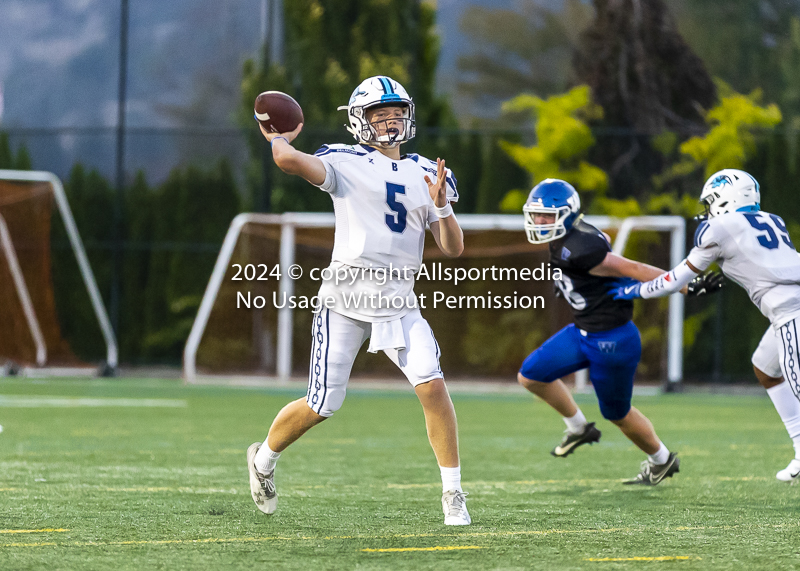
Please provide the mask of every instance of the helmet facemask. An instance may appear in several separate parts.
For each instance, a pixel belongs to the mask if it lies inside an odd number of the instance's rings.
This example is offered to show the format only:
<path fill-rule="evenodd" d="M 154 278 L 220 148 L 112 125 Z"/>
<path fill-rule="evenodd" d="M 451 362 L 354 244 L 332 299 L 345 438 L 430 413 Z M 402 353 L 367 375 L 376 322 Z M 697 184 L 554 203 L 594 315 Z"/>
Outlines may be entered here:
<path fill-rule="evenodd" d="M 393 148 L 409 139 L 408 135 L 414 129 L 413 112 L 413 104 L 392 104 L 388 105 L 375 106 L 365 110 L 365 114 L 369 119 L 365 122 L 369 127 L 370 136 L 364 142 L 384 148 Z M 390 111 L 393 107 L 402 109 L 402 115 L 398 116 Z M 389 110 L 388 114 L 381 113 L 382 108 Z"/>
<path fill-rule="evenodd" d="M 415 135 L 415 106 L 409 95 L 399 83 L 385 76 L 376 76 L 364 80 L 353 93 L 347 106 L 340 106 L 338 110 L 347 110 L 349 124 L 346 128 L 360 144 L 383 148 L 393 148 L 412 139 Z M 403 109 L 403 117 L 385 117 L 377 119 L 370 117 L 371 122 L 367 120 L 368 112 L 386 107 L 398 107 Z"/>
<path fill-rule="evenodd" d="M 550 207 L 535 203 L 528 203 L 523 206 L 524 220 L 524 225 L 529 243 L 540 244 L 550 242 L 559 239 L 566 235 L 572 224 L 576 215 L 570 206 Z M 555 220 L 551 223 L 536 223 L 535 217 L 542 214 L 547 215 L 555 215 Z"/>
<path fill-rule="evenodd" d="M 695 217 L 696 220 L 701 221 L 707 220 L 713 217 L 714 215 L 711 208 L 714 200 L 714 197 L 705 196 L 700 199 L 700 203 L 703 209 L 703 212 Z"/>

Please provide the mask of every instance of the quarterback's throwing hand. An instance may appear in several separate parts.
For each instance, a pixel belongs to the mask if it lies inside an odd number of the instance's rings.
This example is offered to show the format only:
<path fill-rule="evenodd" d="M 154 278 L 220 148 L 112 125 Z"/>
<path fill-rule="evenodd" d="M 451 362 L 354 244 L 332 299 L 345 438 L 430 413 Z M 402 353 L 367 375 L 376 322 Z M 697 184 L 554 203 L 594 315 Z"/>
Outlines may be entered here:
<path fill-rule="evenodd" d="M 263 135 L 267 140 L 268 142 L 272 143 L 273 139 L 274 139 L 279 137 L 285 139 L 290 143 L 298 136 L 301 131 L 303 127 L 303 123 L 300 123 L 293 131 L 285 133 L 275 133 L 267 131 L 261 123 L 259 123 L 259 127 Z"/>
<path fill-rule="evenodd" d="M 446 184 L 446 175 L 445 162 L 443 159 L 437 158 L 437 178 L 434 183 L 429 176 L 425 174 L 424 179 L 428 185 L 431 198 L 437 208 L 442 208 L 447 205 Z"/>
<path fill-rule="evenodd" d="M 611 283 L 608 295 L 612 295 L 614 300 L 632 300 L 640 297 L 641 282 L 627 278 L 622 278 Z"/>

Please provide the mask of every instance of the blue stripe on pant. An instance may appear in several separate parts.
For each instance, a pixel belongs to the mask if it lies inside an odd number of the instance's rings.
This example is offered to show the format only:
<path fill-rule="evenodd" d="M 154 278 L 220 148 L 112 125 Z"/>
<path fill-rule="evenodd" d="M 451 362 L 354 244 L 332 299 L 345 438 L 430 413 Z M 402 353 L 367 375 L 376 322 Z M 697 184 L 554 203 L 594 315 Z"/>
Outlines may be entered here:
<path fill-rule="evenodd" d="M 526 358 L 519 372 L 527 379 L 548 383 L 568 374 L 588 367 L 590 379 L 596 392 L 603 417 L 609 420 L 620 420 L 630 411 L 634 375 L 641 356 L 641 339 L 638 330 L 632 321 L 614 329 L 598 333 L 585 332 L 570 324 L 554 335 Z"/>
<path fill-rule="evenodd" d="M 781 326 L 779 330 L 779 334 L 781 338 L 783 351 L 780 357 L 780 363 L 783 376 L 788 383 L 796 397 L 800 399 L 800 344 L 798 341 L 797 318 Z"/>
<path fill-rule="evenodd" d="M 329 316 L 330 310 L 326 308 L 315 313 L 312 326 L 312 349 L 309 376 L 309 384 L 307 394 L 307 401 L 314 412 L 320 414 L 327 392 L 327 374 L 328 368 L 327 363 L 329 347 Z"/>

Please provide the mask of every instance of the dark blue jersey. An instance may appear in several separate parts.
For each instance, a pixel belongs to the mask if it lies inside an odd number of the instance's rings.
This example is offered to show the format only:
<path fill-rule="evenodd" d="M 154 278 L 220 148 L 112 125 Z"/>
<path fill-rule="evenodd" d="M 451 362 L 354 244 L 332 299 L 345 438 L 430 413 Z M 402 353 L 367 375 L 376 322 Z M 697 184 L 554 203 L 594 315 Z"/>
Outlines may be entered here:
<path fill-rule="evenodd" d="M 608 294 L 609 284 L 620 278 L 608 278 L 591 275 L 589 271 L 604 261 L 605 257 L 611 250 L 611 246 L 601 231 L 579 218 L 566 236 L 550 243 L 550 260 L 552 267 L 561 269 L 563 278 L 555 283 L 571 307 L 575 325 L 579 328 L 592 333 L 606 331 L 619 327 L 632 319 L 634 302 L 627 300 L 614 301 Z"/>

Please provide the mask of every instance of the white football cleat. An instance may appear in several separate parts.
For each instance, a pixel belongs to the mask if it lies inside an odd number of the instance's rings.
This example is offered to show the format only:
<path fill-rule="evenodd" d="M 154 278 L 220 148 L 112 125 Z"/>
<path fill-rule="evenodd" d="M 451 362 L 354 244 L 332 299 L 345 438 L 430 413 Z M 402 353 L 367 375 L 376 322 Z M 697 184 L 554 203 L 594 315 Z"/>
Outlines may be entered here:
<path fill-rule="evenodd" d="M 256 454 L 261 446 L 261 442 L 255 442 L 248 447 L 247 452 L 247 458 L 251 495 L 258 509 L 264 513 L 271 514 L 275 512 L 277 508 L 277 495 L 274 480 L 274 470 L 267 475 L 258 472 L 254 464 Z"/>
<path fill-rule="evenodd" d="M 780 481 L 789 482 L 793 481 L 800 480 L 800 459 L 794 458 L 789 464 L 786 468 L 776 473 L 776 478 Z"/>
<path fill-rule="evenodd" d="M 466 492 L 456 490 L 445 492 L 442 497 L 442 505 L 445 517 L 445 525 L 468 525 L 472 523 L 466 507 Z"/>

